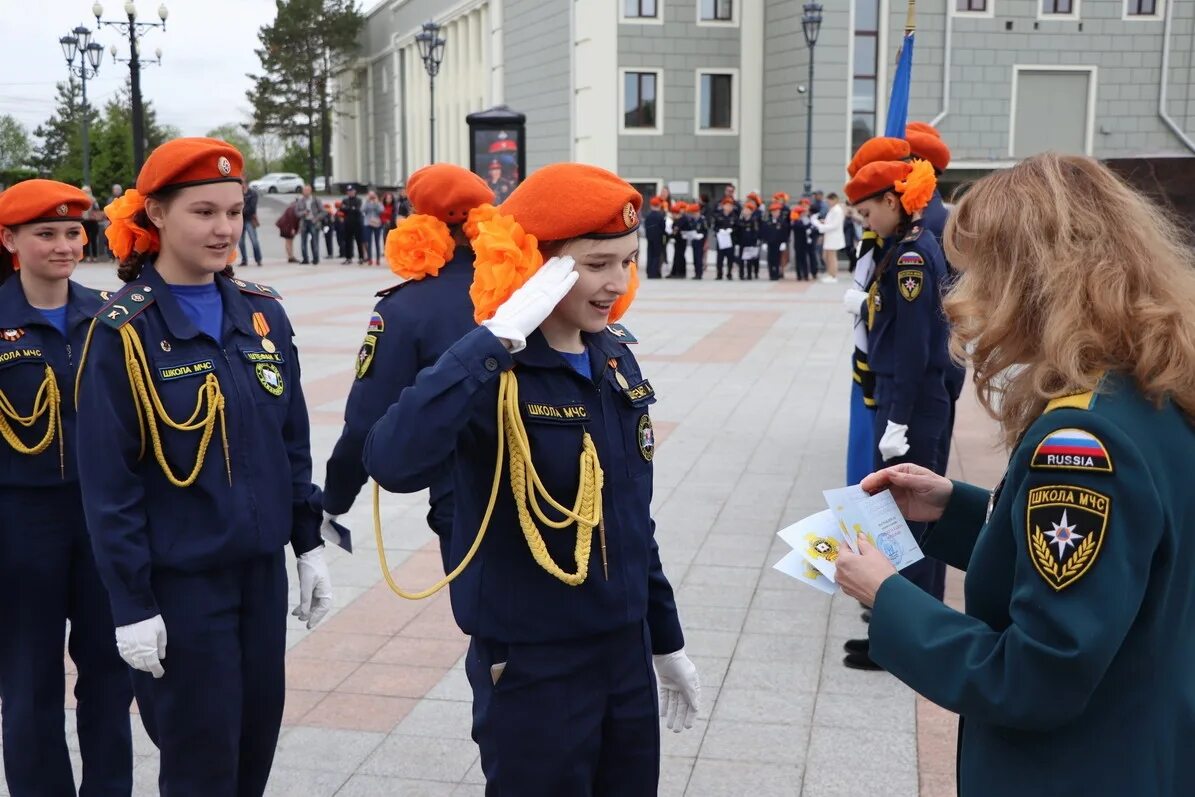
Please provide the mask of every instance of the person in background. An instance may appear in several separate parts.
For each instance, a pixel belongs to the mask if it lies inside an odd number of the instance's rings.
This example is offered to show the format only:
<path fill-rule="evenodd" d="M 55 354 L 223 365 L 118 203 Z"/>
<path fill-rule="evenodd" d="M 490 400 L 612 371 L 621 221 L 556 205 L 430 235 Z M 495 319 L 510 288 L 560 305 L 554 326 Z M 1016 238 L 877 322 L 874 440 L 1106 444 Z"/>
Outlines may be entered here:
<path fill-rule="evenodd" d="M 338 251 L 339 256 L 347 262 L 350 261 L 352 248 L 346 232 L 345 219 L 345 213 L 342 200 L 336 200 L 334 204 L 335 210 L 333 217 L 333 229 L 337 243 Z"/>
<path fill-rule="evenodd" d="M 775 192 L 772 199 L 781 203 L 780 223 L 782 228 L 783 240 L 785 244 L 781 249 L 779 268 L 779 274 L 783 277 L 790 259 L 789 245 L 792 235 L 791 209 L 788 204 L 790 197 L 787 192 Z"/>
<path fill-rule="evenodd" d="M 860 239 L 858 214 L 852 206 L 846 205 L 844 209 L 844 224 L 843 228 L 845 247 L 848 256 L 849 266 L 849 272 L 853 274 L 858 258 L 858 247 Z"/>
<path fill-rule="evenodd" d="M 336 226 L 338 213 L 336 206 L 332 203 L 326 202 L 323 204 L 322 231 L 326 251 L 326 255 L 329 260 L 333 257 L 334 249 L 334 242 L 337 237 Z"/>
<path fill-rule="evenodd" d="M 687 258 L 686 254 L 690 244 L 687 233 L 691 232 L 691 222 L 687 211 L 688 203 L 677 201 L 671 207 L 673 218 L 672 231 L 673 249 L 673 259 L 669 275 L 669 279 L 685 279 L 687 269 L 686 264 Z"/>
<path fill-rule="evenodd" d="M 298 213 L 298 207 L 303 200 L 300 196 L 288 205 L 275 223 L 284 244 L 285 255 L 288 263 L 295 263 L 299 262 L 294 255 L 293 241 L 300 229 L 300 223 Z M 249 226 L 247 222 L 245 226 Z"/>
<path fill-rule="evenodd" d="M 83 212 L 82 225 L 84 236 L 84 261 L 89 262 L 95 262 L 98 257 L 101 245 L 99 238 L 100 228 L 100 220 L 103 216 L 103 210 L 95 199 L 89 186 L 83 186 L 82 190 L 91 200 L 90 206 Z"/>
<path fill-rule="evenodd" d="M 296 202 L 296 215 L 299 221 L 301 263 L 318 265 L 320 248 L 319 238 L 322 230 L 324 211 L 324 206 L 321 200 L 313 194 L 311 185 L 303 185 L 301 198 Z"/>
<path fill-rule="evenodd" d="M 256 267 L 262 267 L 262 254 L 257 230 L 259 223 L 257 214 L 258 198 L 257 191 L 250 186 L 247 180 L 242 179 L 244 202 L 243 216 L 244 222 L 239 243 L 240 259 L 240 267 L 248 266 L 247 257 L 246 237 L 251 243 Z M 288 258 L 290 254 L 288 249 Z"/>
<path fill-rule="evenodd" d="M 813 250 L 813 226 L 810 220 L 809 206 L 803 199 L 791 211 L 793 238 L 794 246 L 793 258 L 795 262 L 796 280 L 805 281 L 813 279 L 812 274 L 816 272 Z"/>
<path fill-rule="evenodd" d="M 761 239 L 761 222 L 757 207 L 753 199 L 748 199 L 743 205 L 738 224 L 740 249 L 739 260 L 739 280 L 758 279 Z"/>
<path fill-rule="evenodd" d="M 646 239 L 647 257 L 646 275 L 648 279 L 659 279 L 662 275 L 662 265 L 666 243 L 666 216 L 663 208 L 664 200 L 659 196 L 653 196 L 650 201 L 650 210 L 644 215 L 643 224 Z"/>
<path fill-rule="evenodd" d="M 365 264 L 367 260 L 364 241 L 364 223 L 362 211 L 363 204 L 355 185 L 350 184 L 347 189 L 345 197 L 341 200 L 341 209 L 344 220 L 344 236 L 346 251 L 344 264 L 349 264 L 353 262 L 352 256 L 355 248 L 359 263 Z"/>
<path fill-rule="evenodd" d="M 363 225 L 362 232 L 365 242 L 366 264 L 371 265 L 380 264 L 382 243 L 383 229 L 381 218 L 382 206 L 378 199 L 376 192 L 371 190 L 362 205 L 362 213 Z"/>
<path fill-rule="evenodd" d="M 767 252 L 767 264 L 769 277 L 771 281 L 781 280 L 781 256 L 786 247 L 787 227 L 782 221 L 781 216 L 783 209 L 783 204 L 777 200 L 772 202 L 768 209 L 769 214 L 767 218 L 763 220 L 761 227 L 761 237 L 766 246 Z"/>
<path fill-rule="evenodd" d="M 380 216 L 382 224 L 383 234 L 383 239 L 388 232 L 394 228 L 399 220 L 396 216 L 396 210 L 397 208 L 395 195 L 391 192 L 384 192 L 381 198 L 382 210 Z"/>
<path fill-rule="evenodd" d="M 77 791 L 64 727 L 64 639 L 78 675 L 73 689 L 82 773 L 81 795 L 130 797 L 133 786 L 133 752 L 129 714 L 132 690 L 128 667 L 118 654 L 112 617 L 89 540 L 75 454 L 91 441 L 79 433 L 73 387 L 90 320 L 103 304 L 105 296 L 70 279 L 83 254 L 83 220 L 95 203 L 92 195 L 57 181 L 34 179 L 18 183 L 0 195 L 0 369 L 1 427 L 5 433 L 0 449 L 0 575 L 6 597 L 0 603 L 0 693 L 5 778 L 11 797 L 74 796 Z"/>
<path fill-rule="evenodd" d="M 111 193 L 103 205 L 105 207 L 115 201 L 123 195 L 123 187 L 119 184 L 113 184 L 111 187 Z M 109 260 L 115 261 L 116 257 L 108 246 L 107 251 Z M 106 231 L 107 225 L 107 220 L 105 216 L 105 220 L 101 223 Z M 107 246 L 107 242 L 105 239 L 105 246 Z"/>
<path fill-rule="evenodd" d="M 821 282 L 832 283 L 837 282 L 838 270 L 838 252 L 846 246 L 843 228 L 845 221 L 845 214 L 836 193 L 830 193 L 827 198 L 828 203 L 824 221 L 813 218 L 813 225 L 822 238 L 822 253 L 826 274 L 821 278 Z"/>
<path fill-rule="evenodd" d="M 707 228 L 702 205 L 698 203 L 691 203 L 687 205 L 689 239 L 692 252 L 695 273 L 693 279 L 700 280 L 703 276 L 705 261 L 707 238 Z"/>
<path fill-rule="evenodd" d="M 716 261 L 716 280 L 722 280 L 724 265 L 726 280 L 732 280 L 735 261 L 735 246 L 738 230 L 738 222 L 735 203 L 732 196 L 724 196 L 721 202 L 720 211 L 714 219 L 713 232 L 717 250 Z"/>

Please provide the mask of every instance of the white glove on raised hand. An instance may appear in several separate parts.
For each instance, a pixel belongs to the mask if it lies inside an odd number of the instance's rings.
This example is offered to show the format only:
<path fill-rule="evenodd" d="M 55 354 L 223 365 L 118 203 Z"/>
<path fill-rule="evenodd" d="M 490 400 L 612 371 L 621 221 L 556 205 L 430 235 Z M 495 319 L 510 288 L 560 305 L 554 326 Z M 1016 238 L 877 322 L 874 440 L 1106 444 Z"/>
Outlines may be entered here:
<path fill-rule="evenodd" d="M 339 516 L 330 514 L 325 511 L 323 514 L 323 519 L 320 528 L 321 537 L 325 541 L 335 545 L 341 545 L 341 535 L 339 531 L 333 524 Z"/>
<path fill-rule="evenodd" d="M 905 455 L 909 449 L 907 438 L 908 425 L 898 424 L 889 420 L 879 443 L 878 447 L 884 461 Z"/>
<path fill-rule="evenodd" d="M 691 728 L 698 715 L 700 700 L 700 683 L 696 668 L 683 649 L 672 653 L 652 656 L 656 671 L 660 703 L 660 716 L 666 719 L 667 727 L 675 733 Z"/>
<path fill-rule="evenodd" d="M 526 347 L 526 337 L 536 330 L 569 291 L 580 276 L 574 270 L 575 261 L 569 256 L 551 258 L 502 304 L 491 318 L 481 324 L 503 341 L 509 351 L 514 354 Z"/>
<path fill-rule="evenodd" d="M 868 298 L 868 292 L 852 287 L 846 289 L 843 299 L 843 304 L 845 311 L 852 315 L 859 316 L 862 311 L 863 304 Z"/>
<path fill-rule="evenodd" d="M 328 613 L 332 605 L 332 587 L 329 571 L 323 556 L 323 547 L 318 547 L 299 556 L 297 560 L 297 570 L 300 587 L 300 603 L 291 614 L 304 622 L 309 630 L 315 628 Z"/>
<path fill-rule="evenodd" d="M 161 614 L 136 623 L 115 628 L 115 634 L 118 652 L 122 659 L 132 668 L 151 673 L 154 678 L 161 678 L 164 674 L 162 662 L 166 655 L 167 637 L 166 628 Z"/>

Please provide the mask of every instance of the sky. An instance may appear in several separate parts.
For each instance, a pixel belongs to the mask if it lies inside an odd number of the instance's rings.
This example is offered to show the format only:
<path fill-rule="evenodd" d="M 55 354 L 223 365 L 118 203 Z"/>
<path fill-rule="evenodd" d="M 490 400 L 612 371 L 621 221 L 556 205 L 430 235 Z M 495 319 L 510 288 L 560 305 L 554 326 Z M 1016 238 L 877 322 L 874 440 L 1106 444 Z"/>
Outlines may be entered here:
<path fill-rule="evenodd" d="M 142 65 L 141 80 L 143 98 L 153 103 L 159 122 L 177 127 L 185 135 L 201 135 L 222 124 L 247 122 L 251 110 L 245 93 L 252 85 L 246 74 L 261 71 L 255 52 L 258 28 L 274 20 L 275 0 L 166 0 L 168 15 L 166 30 L 148 29 L 139 41 L 140 56 L 152 58 L 155 48 L 163 49 L 162 65 Z M 100 107 L 122 87 L 130 72 L 127 63 L 114 63 L 108 48 L 116 43 L 119 57 L 128 58 L 128 40 L 116 29 L 105 27 L 97 31 L 91 9 L 94 0 L 0 0 L 0 114 L 11 113 L 31 131 L 54 111 L 56 83 L 67 79 L 67 66 L 58 39 L 80 24 L 93 30 L 93 38 L 106 48 L 98 76 L 88 81 L 88 99 L 94 105 Z M 137 19 L 157 22 L 160 0 L 136 0 Z M 105 19 L 124 19 L 124 0 L 101 0 Z"/>

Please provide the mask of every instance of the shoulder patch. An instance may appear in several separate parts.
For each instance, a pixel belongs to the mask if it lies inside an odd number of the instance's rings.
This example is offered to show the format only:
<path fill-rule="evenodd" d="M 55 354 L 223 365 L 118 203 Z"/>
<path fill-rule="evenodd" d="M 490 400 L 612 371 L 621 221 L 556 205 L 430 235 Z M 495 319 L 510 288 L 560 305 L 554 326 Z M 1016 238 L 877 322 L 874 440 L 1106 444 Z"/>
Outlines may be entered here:
<path fill-rule="evenodd" d="M 1049 401 L 1046 406 L 1043 414 L 1054 410 L 1067 408 L 1071 409 L 1090 410 L 1094 405 L 1096 397 L 1095 393 L 1091 391 L 1056 398 Z"/>
<path fill-rule="evenodd" d="M 118 329 L 149 306 L 154 303 L 155 297 L 151 286 L 133 283 L 120 290 L 96 313 L 95 317 L 112 328 Z"/>
<path fill-rule="evenodd" d="M 914 252 L 907 252 L 899 256 L 897 262 L 897 266 L 923 267 L 925 263 L 924 259 L 921 254 Z"/>
<path fill-rule="evenodd" d="M 897 277 L 898 288 L 902 297 L 909 302 L 913 302 L 921 295 L 924 284 L 924 272 L 921 267 L 898 270 Z M 902 261 L 911 255 L 902 255 L 901 260 Z M 920 256 L 912 255 L 917 258 L 920 265 Z"/>
<path fill-rule="evenodd" d="M 1027 551 L 1034 567 L 1042 578 L 1057 592 L 1072 585 L 1090 571 L 1099 556 L 1107 529 L 1111 500 L 1108 496 L 1092 490 L 1069 485 L 1050 485 L 1030 488 L 1027 500 L 1026 534 Z"/>
<path fill-rule="evenodd" d="M 412 284 L 413 280 L 408 280 L 377 292 L 374 296 L 379 298 L 388 296 L 396 292 L 406 286 Z"/>
<path fill-rule="evenodd" d="M 1075 428 L 1065 428 L 1050 433 L 1036 448 L 1030 461 L 1030 468 L 1034 470 L 1057 470 L 1103 472 L 1110 473 L 1114 471 L 1111 459 L 1104 444 L 1094 434 Z"/>
<path fill-rule="evenodd" d="M 624 325 L 615 323 L 607 325 L 607 330 L 615 339 L 624 344 L 633 344 L 638 343 L 638 340 Z"/>
<path fill-rule="evenodd" d="M 367 334 L 356 358 L 356 378 L 359 380 L 364 378 L 368 373 L 373 361 L 378 337 L 374 334 Z"/>
<path fill-rule="evenodd" d="M 913 225 L 906 236 L 902 240 L 902 242 L 907 242 L 916 241 L 920 236 L 924 228 L 922 224 L 918 223 Z"/>
<path fill-rule="evenodd" d="M 385 328 L 385 322 L 380 312 L 374 311 L 371 315 L 368 326 L 368 333 L 377 334 L 384 332 Z"/>
<path fill-rule="evenodd" d="M 243 293 L 262 296 L 274 299 L 282 299 L 281 295 L 273 288 L 258 283 L 245 281 L 234 277 L 231 282 Z"/>

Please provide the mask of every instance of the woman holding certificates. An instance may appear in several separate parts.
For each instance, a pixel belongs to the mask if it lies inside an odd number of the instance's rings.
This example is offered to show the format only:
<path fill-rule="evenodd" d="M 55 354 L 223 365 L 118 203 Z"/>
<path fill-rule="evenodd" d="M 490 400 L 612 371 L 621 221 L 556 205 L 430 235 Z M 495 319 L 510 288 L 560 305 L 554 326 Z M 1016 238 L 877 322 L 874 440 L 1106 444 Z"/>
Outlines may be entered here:
<path fill-rule="evenodd" d="M 980 180 L 960 201 L 946 229 L 943 244 L 962 278 L 945 302 L 955 356 L 970 358 L 979 398 L 1000 426 L 1011 455 L 1006 475 L 993 494 L 907 463 L 873 473 L 862 484 L 871 493 L 890 488 L 907 519 L 932 523 L 922 543 L 926 553 L 966 570 L 966 615 L 950 609 L 895 575 L 885 557 L 861 539 L 859 556 L 844 550 L 837 564 L 837 580 L 847 593 L 872 607 L 870 656 L 928 699 L 961 715 L 958 771 L 960 795 L 1195 795 L 1195 771 L 1184 758 L 1195 734 L 1195 632 L 1195 496 L 1185 478 L 1195 457 L 1195 319 L 1195 258 L 1178 225 L 1092 159 L 1046 153 Z"/>

